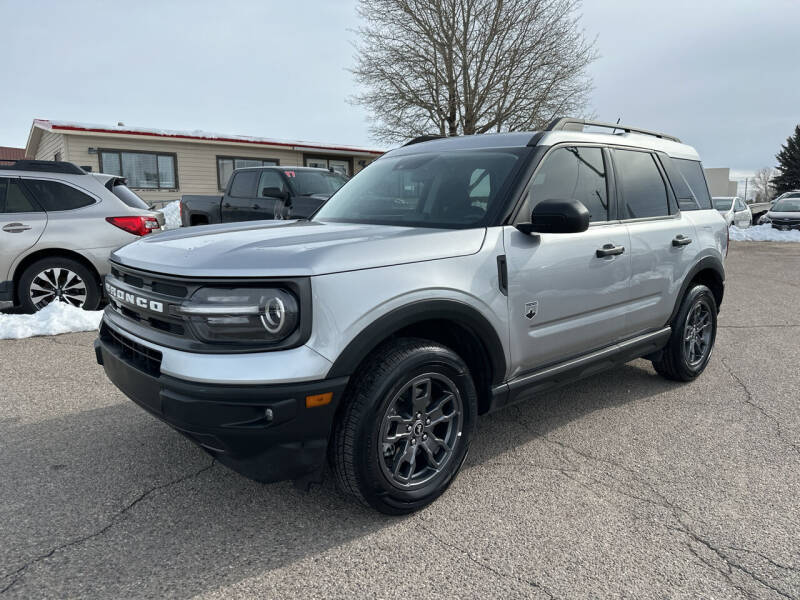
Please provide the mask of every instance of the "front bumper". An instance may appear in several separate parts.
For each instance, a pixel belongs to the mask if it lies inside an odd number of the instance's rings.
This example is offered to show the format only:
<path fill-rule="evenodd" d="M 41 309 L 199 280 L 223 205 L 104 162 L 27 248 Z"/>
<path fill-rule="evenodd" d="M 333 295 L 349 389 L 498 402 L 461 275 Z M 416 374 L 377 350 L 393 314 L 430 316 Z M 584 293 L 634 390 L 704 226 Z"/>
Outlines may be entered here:
<path fill-rule="evenodd" d="M 160 373 L 160 353 L 104 325 L 95 344 L 96 359 L 103 367 L 110 381 L 137 404 L 199 445 L 222 463 L 254 480 L 266 482 L 300 478 L 315 472 L 323 465 L 336 409 L 348 381 L 348 377 L 290 384 L 223 385 L 182 380 Z M 306 396 L 333 392 L 332 401 L 327 405 L 306 408 Z"/>

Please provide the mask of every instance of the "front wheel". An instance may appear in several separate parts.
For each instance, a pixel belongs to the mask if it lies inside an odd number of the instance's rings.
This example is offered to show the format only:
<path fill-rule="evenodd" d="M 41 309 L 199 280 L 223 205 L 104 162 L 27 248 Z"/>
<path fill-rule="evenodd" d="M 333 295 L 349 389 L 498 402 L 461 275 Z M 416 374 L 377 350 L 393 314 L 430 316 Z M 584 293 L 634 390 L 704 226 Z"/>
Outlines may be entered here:
<path fill-rule="evenodd" d="M 387 514 L 404 514 L 420 509 L 433 501 L 445 491 L 459 470 L 466 456 L 477 414 L 477 396 L 468 368 L 461 358 L 450 349 L 430 341 L 409 338 L 390 343 L 379 349 L 354 380 L 334 432 L 331 457 L 339 486 L 361 502 Z"/>
<path fill-rule="evenodd" d="M 706 368 L 712 352 L 717 330 L 717 305 L 713 294 L 709 288 L 703 285 L 695 285 L 687 291 L 672 325 L 672 332 L 668 344 L 662 351 L 659 358 L 652 363 L 657 372 L 666 378 L 679 381 L 692 381 Z"/>

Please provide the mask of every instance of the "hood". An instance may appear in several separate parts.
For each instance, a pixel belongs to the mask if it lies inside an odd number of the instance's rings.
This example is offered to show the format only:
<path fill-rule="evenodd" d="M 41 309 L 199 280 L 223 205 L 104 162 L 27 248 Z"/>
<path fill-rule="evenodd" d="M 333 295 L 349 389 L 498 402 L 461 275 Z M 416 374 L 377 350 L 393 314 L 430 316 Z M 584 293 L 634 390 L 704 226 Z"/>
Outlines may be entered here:
<path fill-rule="evenodd" d="M 144 237 L 115 251 L 111 256 L 112 260 L 139 269 L 190 277 L 263 277 L 308 276 L 433 260 L 477 253 L 481 248 L 485 235 L 485 228 L 460 230 L 415 228 L 393 226 L 307 221 L 261 221 L 253 222 L 195 227 L 173 230 Z"/>

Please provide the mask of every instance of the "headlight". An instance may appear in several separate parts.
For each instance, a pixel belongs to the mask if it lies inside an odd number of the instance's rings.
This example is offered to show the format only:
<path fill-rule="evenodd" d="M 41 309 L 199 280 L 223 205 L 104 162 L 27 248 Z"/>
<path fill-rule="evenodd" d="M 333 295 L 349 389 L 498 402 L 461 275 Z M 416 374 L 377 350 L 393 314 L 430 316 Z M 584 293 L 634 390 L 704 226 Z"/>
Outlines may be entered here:
<path fill-rule="evenodd" d="M 285 339 L 296 330 L 299 322 L 299 307 L 297 299 L 291 292 L 278 288 L 237 288 L 229 289 L 205 287 L 197 290 L 187 303 L 183 304 L 178 310 L 188 321 L 198 339 L 209 342 L 253 344 L 279 342 Z"/>

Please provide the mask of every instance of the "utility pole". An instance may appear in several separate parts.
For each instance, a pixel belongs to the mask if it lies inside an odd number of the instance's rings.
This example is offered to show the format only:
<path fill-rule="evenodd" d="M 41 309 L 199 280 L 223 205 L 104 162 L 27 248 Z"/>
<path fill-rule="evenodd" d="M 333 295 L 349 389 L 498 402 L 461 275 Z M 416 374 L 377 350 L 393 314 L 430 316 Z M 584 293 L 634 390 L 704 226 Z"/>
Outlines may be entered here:
<path fill-rule="evenodd" d="M 746 177 L 745 183 L 745 187 L 744 198 L 745 203 L 747 203 L 747 193 L 749 178 Z"/>

